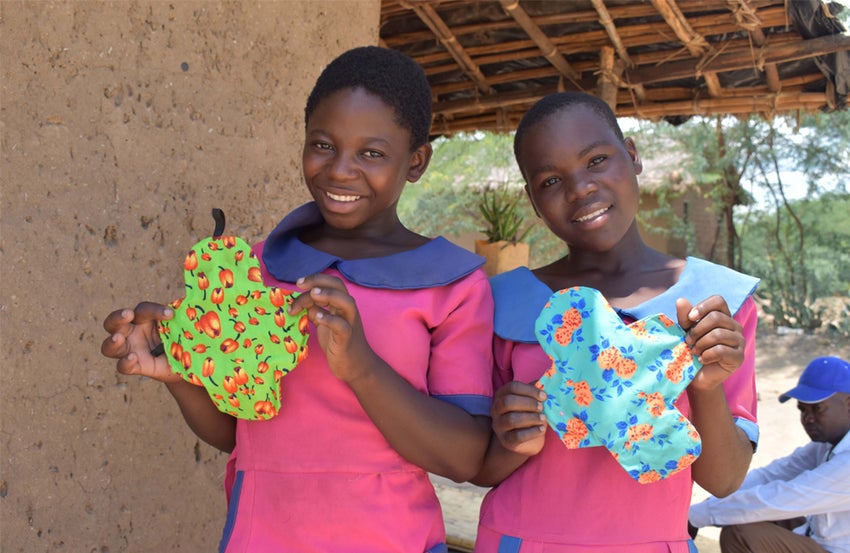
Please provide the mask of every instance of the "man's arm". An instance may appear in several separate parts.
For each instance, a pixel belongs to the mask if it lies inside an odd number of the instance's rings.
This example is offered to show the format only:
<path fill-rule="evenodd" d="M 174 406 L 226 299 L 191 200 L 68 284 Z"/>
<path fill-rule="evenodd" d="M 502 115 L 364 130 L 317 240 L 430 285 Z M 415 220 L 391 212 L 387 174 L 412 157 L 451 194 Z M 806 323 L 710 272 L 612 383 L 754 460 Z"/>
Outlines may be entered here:
<path fill-rule="evenodd" d="M 775 461 L 768 466 L 753 472 L 738 491 L 724 498 L 710 498 L 691 507 L 689 517 L 691 524 L 697 527 L 715 526 L 787 519 L 795 517 L 850 510 L 850 450 L 836 456 L 828 462 L 817 464 L 823 456 L 822 448 L 829 445 L 812 443 L 797 450 L 789 456 Z"/>

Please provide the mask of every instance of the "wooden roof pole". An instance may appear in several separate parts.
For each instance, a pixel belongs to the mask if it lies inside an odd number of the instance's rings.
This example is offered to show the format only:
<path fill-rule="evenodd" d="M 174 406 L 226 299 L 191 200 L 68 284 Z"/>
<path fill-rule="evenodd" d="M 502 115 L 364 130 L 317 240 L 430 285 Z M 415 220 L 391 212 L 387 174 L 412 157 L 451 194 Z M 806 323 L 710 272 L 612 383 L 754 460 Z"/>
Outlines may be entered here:
<path fill-rule="evenodd" d="M 749 5 L 748 0 L 727 0 L 727 4 L 732 12 L 737 24 L 742 28 L 748 31 L 754 44 L 760 48 L 764 47 L 766 43 L 766 38 L 761 28 L 761 21 L 756 13 L 756 9 Z M 768 87 L 771 92 L 779 92 L 781 89 L 781 82 L 776 65 L 775 63 L 766 63 L 763 68 Z M 755 62 L 757 68 L 760 64 L 757 59 Z"/>
<path fill-rule="evenodd" d="M 474 82 L 480 91 L 485 94 L 490 94 L 495 91 L 487 84 L 485 76 L 457 40 L 455 35 L 429 3 L 421 2 L 413 2 L 406 0 L 401 0 L 401 5 L 414 11 L 417 15 L 428 27 L 440 41 L 465 74 Z"/>
<path fill-rule="evenodd" d="M 614 47 L 619 58 L 629 67 L 634 67 L 634 62 L 630 57 L 626 48 L 618 32 L 611 16 L 603 0 L 591 0 L 594 7 L 599 17 L 598 20 L 605 30 Z M 641 102 L 645 100 L 646 95 L 644 85 L 637 85 L 630 88 Z M 613 102 L 606 100 L 616 113 L 616 96 Z M 600 58 L 602 62 L 608 54 L 601 51 Z M 621 75 L 617 74 L 615 83 L 622 82 Z M 606 63 L 601 63 L 601 68 L 605 69 Z M 612 59 L 611 66 L 613 68 L 614 64 Z M 602 92 L 602 85 L 599 90 Z M 605 98 L 604 94 L 599 95 Z"/>
<path fill-rule="evenodd" d="M 581 76 L 571 67 L 569 63 L 559 51 L 557 47 L 522 8 L 519 5 L 519 0 L 499 0 L 505 10 L 523 29 L 540 49 L 546 59 L 565 77 L 569 79 L 578 86 Z"/>
<path fill-rule="evenodd" d="M 617 113 L 617 91 L 618 87 L 614 78 L 615 72 L 614 68 L 615 62 L 615 52 L 613 47 L 605 46 L 600 51 L 600 72 L 598 76 L 598 87 L 599 97 L 606 102 L 614 113 Z"/>
<path fill-rule="evenodd" d="M 683 43 L 692 56 L 699 58 L 710 52 L 712 48 L 705 38 L 694 31 L 688 23 L 686 18 L 673 0 L 650 0 L 676 35 Z M 703 77 L 711 96 L 718 97 L 722 95 L 722 90 L 716 72 L 704 72 Z"/>
<path fill-rule="evenodd" d="M 626 48 L 623 43 L 621 38 L 618 33 L 615 25 L 603 0 L 591 0 L 592 3 L 599 17 L 599 22 L 605 30 L 615 49 L 617 54 L 621 60 L 626 63 L 628 67 L 634 67 L 634 64 L 630 57 Z"/>
<path fill-rule="evenodd" d="M 850 36 L 839 34 L 823 36 L 798 42 L 776 45 L 762 53 L 765 63 L 787 62 L 814 57 L 844 50 L 850 49 Z M 651 83 L 669 81 L 692 76 L 698 69 L 698 63 L 693 60 L 684 60 L 666 63 L 662 66 L 639 68 L 629 74 L 632 82 L 641 83 Z M 752 55 L 749 49 L 740 48 L 735 50 L 728 50 L 712 58 L 709 62 L 714 71 L 729 71 L 745 69 L 752 66 Z"/>

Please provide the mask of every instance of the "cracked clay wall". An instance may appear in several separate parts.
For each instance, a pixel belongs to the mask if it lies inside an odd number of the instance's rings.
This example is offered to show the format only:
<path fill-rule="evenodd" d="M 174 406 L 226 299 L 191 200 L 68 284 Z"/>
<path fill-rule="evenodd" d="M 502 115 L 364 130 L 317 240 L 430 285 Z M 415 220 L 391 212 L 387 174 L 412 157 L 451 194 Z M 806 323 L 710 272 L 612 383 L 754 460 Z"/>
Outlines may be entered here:
<path fill-rule="evenodd" d="M 2 161 L 0 168 L 0 410 L 0 550 L 4 552 L 115 552 L 215 551 L 226 515 L 222 481 L 226 456 L 195 439 L 163 385 L 115 373 L 114 364 L 99 354 L 107 312 L 146 299 L 167 302 L 183 295 L 182 259 L 192 243 L 212 233 L 211 207 L 224 208 L 230 232 L 251 242 L 264 236 L 284 213 L 308 198 L 300 177 L 300 147 L 303 137 L 303 105 L 316 76 L 328 61 L 349 47 L 378 43 L 379 0 L 202 1 L 0 1 L 0 121 Z"/>

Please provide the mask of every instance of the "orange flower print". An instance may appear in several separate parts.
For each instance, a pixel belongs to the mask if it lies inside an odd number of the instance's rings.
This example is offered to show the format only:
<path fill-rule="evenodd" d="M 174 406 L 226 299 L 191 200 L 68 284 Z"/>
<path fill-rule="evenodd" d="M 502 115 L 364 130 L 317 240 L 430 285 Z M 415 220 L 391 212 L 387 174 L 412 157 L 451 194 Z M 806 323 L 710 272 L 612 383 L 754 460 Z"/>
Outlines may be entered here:
<path fill-rule="evenodd" d="M 574 386 L 573 391 L 575 402 L 582 407 L 588 406 L 593 400 L 593 395 L 587 382 L 585 381 L 574 382 L 568 379 L 567 384 Z"/>
<path fill-rule="evenodd" d="M 680 363 L 672 362 L 668 367 L 665 373 L 667 379 L 674 383 L 679 383 L 682 381 L 683 373 L 683 367 Z"/>
<path fill-rule="evenodd" d="M 674 321 L 667 316 L 663 314 L 658 315 L 658 319 L 664 326 L 668 328 L 674 325 Z"/>
<path fill-rule="evenodd" d="M 570 344 L 574 331 L 581 325 L 582 319 L 581 314 L 576 308 L 572 308 L 562 314 L 562 325 L 555 331 L 555 341 L 560 345 L 564 346 Z"/>
<path fill-rule="evenodd" d="M 653 426 L 647 423 L 643 423 L 632 426 L 628 429 L 629 442 L 649 441 L 653 435 Z"/>
<path fill-rule="evenodd" d="M 621 357 L 619 350 L 616 347 L 612 346 L 600 352 L 597 358 L 597 362 L 602 370 L 614 368 Z"/>
<path fill-rule="evenodd" d="M 566 346 L 571 342 L 572 336 L 574 329 L 572 329 L 561 326 L 555 330 L 554 338 L 557 343 L 562 346 Z"/>
<path fill-rule="evenodd" d="M 678 459 L 676 472 L 684 469 L 691 465 L 697 458 L 692 454 L 686 454 Z"/>
<path fill-rule="evenodd" d="M 656 470 L 651 470 L 641 474 L 638 481 L 639 483 L 644 484 L 656 482 L 660 480 L 661 476 Z"/>
<path fill-rule="evenodd" d="M 586 438 L 588 431 L 584 423 L 579 419 L 574 417 L 567 422 L 567 429 L 562 438 L 563 443 L 570 449 L 575 449 L 579 448 L 581 442 Z"/>
<path fill-rule="evenodd" d="M 631 331 L 635 337 L 642 338 L 647 337 L 648 333 L 645 321 L 637 321 L 628 326 Z"/>
<path fill-rule="evenodd" d="M 577 328 L 581 325 L 582 319 L 581 313 L 576 308 L 572 308 L 563 314 L 563 321 L 562 326 L 567 326 L 573 328 Z"/>
<path fill-rule="evenodd" d="M 637 368 L 637 364 L 634 360 L 630 358 L 622 357 L 618 361 L 613 368 L 614 368 L 617 374 L 622 378 L 631 378 L 635 373 Z"/>
<path fill-rule="evenodd" d="M 687 344 L 682 342 L 673 347 L 673 354 L 675 359 L 680 362 L 687 363 L 692 362 L 693 358 L 691 351 Z"/>
<path fill-rule="evenodd" d="M 664 398 L 660 392 L 656 392 L 650 393 L 640 392 L 638 396 L 645 399 L 647 406 L 647 411 L 654 417 L 658 417 L 662 415 L 665 409 L 665 405 Z"/>
<path fill-rule="evenodd" d="M 668 366 L 665 372 L 666 377 L 672 382 L 677 383 L 681 382 L 683 377 L 684 368 L 692 363 L 693 359 L 691 352 L 687 345 L 683 342 L 676 345 L 673 349 L 673 359 Z"/>

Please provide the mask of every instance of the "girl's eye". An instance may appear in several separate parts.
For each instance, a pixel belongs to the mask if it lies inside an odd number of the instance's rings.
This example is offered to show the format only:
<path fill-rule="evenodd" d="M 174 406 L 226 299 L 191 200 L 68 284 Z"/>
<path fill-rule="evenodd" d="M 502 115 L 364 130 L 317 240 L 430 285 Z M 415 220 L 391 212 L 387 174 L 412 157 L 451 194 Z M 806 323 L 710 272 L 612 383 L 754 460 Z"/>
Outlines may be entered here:
<path fill-rule="evenodd" d="M 606 158 L 606 156 L 602 155 L 597 155 L 599 156 L 594 156 L 590 161 L 588 166 L 593 167 L 603 162 Z"/>
<path fill-rule="evenodd" d="M 377 159 L 383 157 L 383 153 L 375 150 L 369 150 L 363 153 L 366 158 L 374 159 Z"/>
<path fill-rule="evenodd" d="M 323 150 L 332 150 L 333 148 L 330 144 L 322 142 L 317 142 L 314 144 L 316 148 Z"/>
<path fill-rule="evenodd" d="M 560 179 L 557 177 L 549 177 L 541 182 L 541 187 L 544 188 L 554 185 L 558 183 Z"/>

